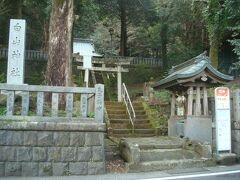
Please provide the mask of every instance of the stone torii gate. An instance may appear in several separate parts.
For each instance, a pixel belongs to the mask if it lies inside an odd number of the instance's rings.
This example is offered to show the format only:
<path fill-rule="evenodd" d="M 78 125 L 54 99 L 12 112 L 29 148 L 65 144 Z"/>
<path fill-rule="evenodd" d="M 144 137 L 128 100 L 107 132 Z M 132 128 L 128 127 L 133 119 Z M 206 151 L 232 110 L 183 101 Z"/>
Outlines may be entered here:
<path fill-rule="evenodd" d="M 130 71 L 122 66 L 126 66 L 130 65 L 130 61 L 128 60 L 122 59 L 121 57 L 115 58 L 109 57 L 105 57 L 103 58 L 93 58 L 92 62 L 93 66 L 89 70 L 93 72 L 95 71 L 110 72 L 117 73 L 117 86 L 118 102 L 121 102 L 122 100 L 122 95 L 121 97 L 122 89 L 122 72 L 128 72 Z M 79 57 L 81 56 L 75 56 L 77 62 L 83 62 L 83 60 Z M 85 70 L 83 66 L 77 66 L 77 69 L 81 70 Z"/>

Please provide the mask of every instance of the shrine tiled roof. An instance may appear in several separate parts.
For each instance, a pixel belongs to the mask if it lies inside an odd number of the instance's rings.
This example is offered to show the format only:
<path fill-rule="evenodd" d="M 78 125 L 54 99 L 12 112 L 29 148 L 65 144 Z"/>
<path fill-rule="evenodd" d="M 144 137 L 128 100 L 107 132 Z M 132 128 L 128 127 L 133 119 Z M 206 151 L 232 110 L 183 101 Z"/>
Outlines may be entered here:
<path fill-rule="evenodd" d="M 215 77 L 224 81 L 229 81 L 233 80 L 233 77 L 222 73 L 217 70 L 210 64 L 210 59 L 206 54 L 205 52 L 183 63 L 173 67 L 171 69 L 169 72 L 169 75 L 165 78 L 153 85 L 153 88 L 157 88 L 167 83 L 170 83 L 179 79 L 185 79 L 193 77 L 198 75 L 201 73 L 206 70 Z"/>

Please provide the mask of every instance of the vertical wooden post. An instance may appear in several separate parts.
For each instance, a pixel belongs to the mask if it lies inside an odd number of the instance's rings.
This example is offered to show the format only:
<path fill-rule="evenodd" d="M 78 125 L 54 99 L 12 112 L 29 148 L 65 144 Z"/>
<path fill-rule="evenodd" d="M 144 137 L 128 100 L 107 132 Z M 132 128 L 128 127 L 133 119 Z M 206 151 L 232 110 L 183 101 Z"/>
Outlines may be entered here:
<path fill-rule="evenodd" d="M 189 87 L 188 92 L 188 110 L 187 115 L 192 115 L 193 114 L 192 109 L 193 111 L 193 87 Z"/>
<path fill-rule="evenodd" d="M 196 110 L 195 111 L 197 116 L 201 115 L 201 93 L 200 88 L 201 87 L 197 86 L 196 91 Z"/>
<path fill-rule="evenodd" d="M 176 100 L 176 96 L 174 92 L 172 92 L 172 96 L 171 107 L 171 116 L 175 116 L 175 112 L 176 106 L 175 108 Z"/>
<path fill-rule="evenodd" d="M 208 101 L 207 88 L 205 87 L 203 87 L 203 105 L 204 115 L 206 115 L 207 117 L 208 113 Z"/>
<path fill-rule="evenodd" d="M 121 102 L 122 100 L 122 95 L 121 97 L 122 89 L 122 84 L 121 69 L 121 65 L 117 65 L 117 82 L 118 96 L 118 102 Z"/>
<path fill-rule="evenodd" d="M 96 91 L 95 98 L 95 120 L 99 122 L 103 122 L 104 112 L 104 85 L 100 84 L 96 84 L 95 87 Z"/>

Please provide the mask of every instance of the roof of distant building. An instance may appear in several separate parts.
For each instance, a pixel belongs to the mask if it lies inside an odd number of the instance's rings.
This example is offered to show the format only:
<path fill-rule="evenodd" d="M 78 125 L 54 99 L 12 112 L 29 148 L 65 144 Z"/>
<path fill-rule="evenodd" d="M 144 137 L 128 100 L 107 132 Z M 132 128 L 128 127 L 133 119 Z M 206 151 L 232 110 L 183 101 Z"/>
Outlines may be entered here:
<path fill-rule="evenodd" d="M 208 56 L 207 57 L 206 52 L 203 53 L 187 61 L 176 66 L 173 66 L 169 72 L 169 75 L 165 78 L 153 85 L 153 88 L 159 89 L 162 88 L 170 88 L 174 86 L 179 85 L 179 86 L 190 81 L 195 81 L 196 79 L 201 80 L 201 77 L 206 76 L 207 79 L 212 79 L 214 83 L 218 83 L 223 84 L 233 80 L 233 77 L 222 73 L 217 70 L 210 64 L 210 60 Z M 210 84 L 210 81 L 206 81 L 209 82 Z"/>

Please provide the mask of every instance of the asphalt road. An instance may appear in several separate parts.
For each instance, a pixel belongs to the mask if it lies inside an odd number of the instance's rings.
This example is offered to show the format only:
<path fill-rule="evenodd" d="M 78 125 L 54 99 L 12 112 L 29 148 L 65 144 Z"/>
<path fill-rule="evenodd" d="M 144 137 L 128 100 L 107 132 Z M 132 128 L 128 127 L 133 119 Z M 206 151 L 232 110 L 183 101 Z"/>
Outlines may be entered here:
<path fill-rule="evenodd" d="M 192 168 L 175 170 L 163 171 L 150 172 L 140 173 L 132 173 L 113 174 L 95 175 L 79 176 L 75 176 L 41 177 L 0 177 L 0 180 L 240 180 L 240 164 L 236 164 L 238 165 L 228 166 L 218 166 L 202 168 Z"/>
<path fill-rule="evenodd" d="M 190 175 L 186 175 L 174 176 L 169 177 L 151 178 L 145 178 L 140 180 L 182 180 L 180 179 L 185 180 L 239 180 L 240 178 L 240 170 L 236 170 L 234 171 L 229 171 L 213 173 L 194 174 Z"/>

